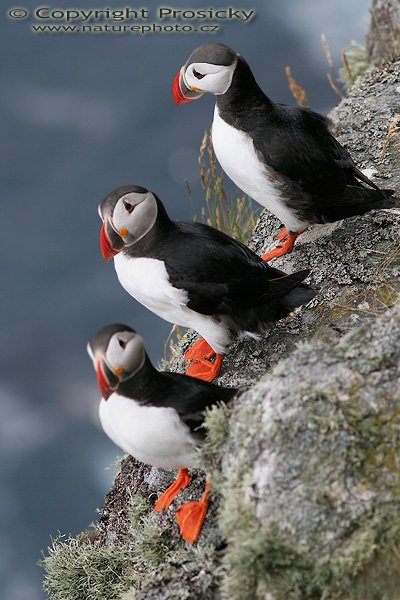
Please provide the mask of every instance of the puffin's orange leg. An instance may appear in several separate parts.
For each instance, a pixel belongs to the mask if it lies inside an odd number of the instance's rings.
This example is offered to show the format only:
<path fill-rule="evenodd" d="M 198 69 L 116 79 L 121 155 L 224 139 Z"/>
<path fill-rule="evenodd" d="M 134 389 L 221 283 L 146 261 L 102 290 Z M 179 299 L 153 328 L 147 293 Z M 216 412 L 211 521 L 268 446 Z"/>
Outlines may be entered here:
<path fill-rule="evenodd" d="M 203 337 L 201 339 L 194 343 L 190 349 L 185 353 L 184 357 L 184 361 L 197 360 L 205 358 L 209 358 L 215 354 L 214 350 L 212 348 L 206 341 Z"/>
<path fill-rule="evenodd" d="M 269 252 L 261 256 L 262 260 L 267 262 L 275 258 L 291 253 L 293 249 L 296 238 L 305 230 L 293 233 L 287 233 L 281 237 L 280 237 L 284 230 L 279 234 L 278 238 L 284 242 L 283 244 L 278 246 Z"/>
<path fill-rule="evenodd" d="M 215 359 L 214 363 L 207 359 L 202 358 L 191 363 L 186 372 L 186 375 L 206 381 L 210 382 L 218 376 L 221 370 L 222 362 L 225 355 L 215 354 L 214 352 Z"/>
<path fill-rule="evenodd" d="M 167 490 L 163 493 L 155 504 L 153 509 L 159 512 L 166 511 L 176 496 L 190 484 L 191 480 L 189 473 L 187 469 L 180 469 L 177 478 L 173 484 L 167 488 Z"/>
<path fill-rule="evenodd" d="M 211 483 L 207 482 L 206 483 L 205 491 L 200 501 L 187 503 L 178 508 L 176 513 L 176 517 L 181 534 L 184 540 L 190 543 L 195 543 L 199 536 L 206 514 L 209 502 L 209 498 L 211 487 Z"/>
<path fill-rule="evenodd" d="M 276 239 L 280 241 L 284 241 L 287 238 L 288 234 L 286 228 L 287 227 L 283 227 L 283 228 L 279 234 L 278 235 Z"/>

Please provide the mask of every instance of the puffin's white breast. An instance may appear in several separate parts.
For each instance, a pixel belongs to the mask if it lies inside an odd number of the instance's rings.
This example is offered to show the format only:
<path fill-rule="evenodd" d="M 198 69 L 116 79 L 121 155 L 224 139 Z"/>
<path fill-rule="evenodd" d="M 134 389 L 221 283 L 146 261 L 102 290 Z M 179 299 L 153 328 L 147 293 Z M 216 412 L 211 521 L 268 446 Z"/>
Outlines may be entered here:
<path fill-rule="evenodd" d="M 226 326 L 221 322 L 217 322 L 211 317 L 197 312 L 187 308 L 188 294 L 185 290 L 176 288 L 170 283 L 168 274 L 163 261 L 150 258 L 133 258 L 120 253 L 114 257 L 115 267 L 119 281 L 127 292 L 147 308 L 165 320 L 182 327 L 191 328 L 200 333 L 213 348 L 217 352 L 222 354 L 226 352 L 227 346 L 231 343 L 230 334 Z"/>
<path fill-rule="evenodd" d="M 304 228 L 304 223 L 297 218 L 286 206 L 283 200 L 280 184 L 272 180 L 265 165 L 256 153 L 252 138 L 246 133 L 235 128 L 224 121 L 220 116 L 217 106 L 215 106 L 212 134 L 213 147 L 217 158 L 223 169 L 234 183 L 249 196 L 276 215 L 287 228 L 292 231 L 297 231 Z"/>
<path fill-rule="evenodd" d="M 189 429 L 180 419 L 176 411 L 172 408 L 142 406 L 134 400 L 114 393 L 106 401 L 102 399 L 100 403 L 99 414 L 101 423 L 105 432 L 118 446 L 141 462 L 157 467 L 170 469 L 194 467 L 194 442 Z"/>
<path fill-rule="evenodd" d="M 160 260 L 142 257 L 138 258 L 133 258 L 121 253 L 115 255 L 114 261 L 117 274 L 119 281 L 126 291 L 142 304 L 150 310 L 168 321 L 184 326 L 190 326 L 180 322 L 183 320 L 188 299 L 188 295 L 186 291 L 182 289 L 178 289 L 171 285 L 164 263 Z"/>

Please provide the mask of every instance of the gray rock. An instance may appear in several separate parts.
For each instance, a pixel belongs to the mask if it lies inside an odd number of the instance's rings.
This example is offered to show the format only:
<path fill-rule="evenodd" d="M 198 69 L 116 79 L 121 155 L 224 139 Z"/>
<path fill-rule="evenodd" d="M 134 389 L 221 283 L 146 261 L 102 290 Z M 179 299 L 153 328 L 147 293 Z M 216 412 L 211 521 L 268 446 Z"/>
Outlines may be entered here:
<path fill-rule="evenodd" d="M 228 544 L 224 559 L 225 577 L 223 583 L 224 597 L 232 599 L 258 598 L 283 599 L 336 598 L 399 598 L 400 572 L 391 560 L 395 547 L 399 548 L 400 452 L 400 307 L 398 306 L 349 333 L 334 344 L 316 340 L 301 346 L 240 398 L 231 416 L 227 441 L 218 449 L 222 455 L 222 496 L 219 522 Z M 374 568 L 379 560 L 379 576 Z"/>

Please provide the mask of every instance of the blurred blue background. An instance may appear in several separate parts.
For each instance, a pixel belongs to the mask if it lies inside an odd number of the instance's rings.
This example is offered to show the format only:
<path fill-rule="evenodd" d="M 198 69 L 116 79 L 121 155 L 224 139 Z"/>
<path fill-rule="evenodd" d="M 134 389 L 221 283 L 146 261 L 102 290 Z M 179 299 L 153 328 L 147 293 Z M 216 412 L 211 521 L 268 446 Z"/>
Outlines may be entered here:
<path fill-rule="evenodd" d="M 6 600 L 41 600 L 46 597 L 41 588 L 42 571 L 35 565 L 57 531 L 76 534 L 93 521 L 114 476 L 113 464 L 118 451 L 97 426 L 98 395 L 92 366 L 85 349 L 88 338 L 103 324 L 120 320 L 138 329 L 145 339 L 148 352 L 156 363 L 161 357 L 170 326 L 135 303 L 118 285 L 112 264 L 103 263 L 98 246 L 99 226 L 97 205 L 107 193 L 120 184 L 137 183 L 157 192 L 174 218 L 192 219 L 193 209 L 187 197 L 183 179 L 188 178 L 199 206 L 202 201 L 197 162 L 199 143 L 212 118 L 213 97 L 206 95 L 201 101 L 178 108 L 172 102 L 170 90 L 173 78 L 194 47 L 209 41 L 221 41 L 235 48 L 247 59 L 263 89 L 276 101 L 294 104 L 283 69 L 289 64 L 296 79 L 307 91 L 312 108 L 325 114 L 338 100 L 325 79 L 328 67 L 319 36 L 326 32 L 336 66 L 340 67 L 340 51 L 352 39 L 363 40 L 369 23 L 368 0 L 325 2 L 314 0 L 257 0 L 239 3 L 238 8 L 257 10 L 257 17 L 249 24 L 223 22 L 221 34 L 96 34 L 87 35 L 33 34 L 30 20 L 10 20 L 5 14 L 12 6 L 32 10 L 39 3 L 23 0 L 19 4 L 2 2 L 0 22 L 2 153 L 1 253 L 2 261 L 2 331 L 0 448 L 2 452 L 0 499 L 0 596 Z M 85 2 L 83 8 L 103 8 L 94 1 Z M 175 0 L 172 6 L 189 8 L 193 5 Z M 52 7 L 75 8 L 63 1 Z"/>

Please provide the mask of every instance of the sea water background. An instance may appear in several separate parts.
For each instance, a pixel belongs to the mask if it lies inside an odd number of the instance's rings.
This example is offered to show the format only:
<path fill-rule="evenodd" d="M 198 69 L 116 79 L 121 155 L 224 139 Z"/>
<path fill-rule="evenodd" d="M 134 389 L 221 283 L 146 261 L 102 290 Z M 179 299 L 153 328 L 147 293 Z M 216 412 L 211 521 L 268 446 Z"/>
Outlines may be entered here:
<path fill-rule="evenodd" d="M 193 211 L 185 190 L 184 179 L 188 178 L 199 206 L 201 202 L 197 157 L 202 134 L 212 121 L 213 98 L 207 95 L 196 104 L 174 107 L 170 91 L 173 78 L 193 48 L 209 41 L 223 42 L 237 49 L 249 62 L 261 86 L 276 101 L 294 104 L 283 69 L 289 64 L 297 80 L 306 88 L 312 108 L 325 114 L 338 100 L 326 81 L 327 64 L 320 42 L 321 31 L 327 33 L 336 66 L 340 66 L 340 51 L 352 39 L 363 40 L 368 26 L 368 0 L 324 2 L 317 0 L 258 0 L 238 2 L 234 8 L 257 11 L 252 23 L 222 23 L 221 34 L 107 34 L 32 34 L 29 20 L 10 20 L 5 13 L 16 4 L 3 2 L 0 15 L 2 152 L 1 255 L 2 260 L 1 313 L 2 351 L 0 384 L 1 404 L 0 433 L 1 464 L 0 481 L 0 597 L 9 600 L 41 600 L 46 597 L 41 588 L 42 571 L 35 565 L 57 531 L 76 534 L 96 519 L 95 507 L 100 507 L 114 475 L 112 465 L 118 451 L 98 427 L 96 416 L 98 397 L 92 366 L 85 349 L 87 339 L 102 325 L 119 320 L 137 328 L 144 337 L 149 354 L 156 363 L 161 357 L 170 326 L 135 303 L 119 286 L 112 265 L 103 263 L 98 246 L 99 222 L 96 205 L 113 187 L 130 182 L 146 186 L 159 194 L 173 218 L 192 219 Z M 33 11 L 39 1 L 21 0 L 17 7 Z M 84 9 L 105 8 L 93 0 L 84 2 Z M 75 8 L 64 1 L 50 3 L 52 8 Z M 175 8 L 192 8 L 192 4 L 178 0 L 172 3 Z M 218 2 L 214 8 L 229 6 Z"/>

